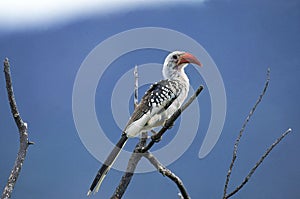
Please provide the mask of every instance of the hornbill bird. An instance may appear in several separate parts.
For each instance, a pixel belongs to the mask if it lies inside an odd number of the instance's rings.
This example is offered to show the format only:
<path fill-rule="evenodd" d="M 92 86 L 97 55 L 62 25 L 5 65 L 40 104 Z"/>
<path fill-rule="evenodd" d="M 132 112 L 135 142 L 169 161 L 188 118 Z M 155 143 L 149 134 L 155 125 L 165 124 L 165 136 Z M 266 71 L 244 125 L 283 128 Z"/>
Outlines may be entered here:
<path fill-rule="evenodd" d="M 164 79 L 151 85 L 144 95 L 132 114 L 124 130 L 120 139 L 111 152 L 102 166 L 99 170 L 87 194 L 88 195 L 98 192 L 100 186 L 104 178 L 116 159 L 128 139 L 136 136 L 143 132 L 148 131 L 156 127 L 164 125 L 165 121 L 171 117 L 181 106 L 188 95 L 189 87 L 189 80 L 184 70 L 187 65 L 191 63 L 202 66 L 195 56 L 189 53 L 180 51 L 174 51 L 167 56 L 164 62 L 162 71 Z"/>

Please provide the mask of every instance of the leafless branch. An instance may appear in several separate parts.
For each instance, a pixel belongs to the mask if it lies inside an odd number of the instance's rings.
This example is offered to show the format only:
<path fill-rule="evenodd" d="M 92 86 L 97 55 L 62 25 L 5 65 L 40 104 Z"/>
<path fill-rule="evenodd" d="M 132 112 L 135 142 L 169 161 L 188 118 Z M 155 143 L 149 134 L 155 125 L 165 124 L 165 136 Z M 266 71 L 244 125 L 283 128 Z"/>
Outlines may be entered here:
<path fill-rule="evenodd" d="M 179 194 L 182 198 L 186 199 L 190 199 L 190 198 L 184 185 L 180 178 L 173 173 L 173 172 L 168 169 L 158 161 L 156 157 L 151 153 L 147 151 L 148 152 L 143 153 L 143 156 L 149 160 L 153 165 L 163 176 L 167 176 L 169 178 L 174 182 L 175 182 L 181 193 Z"/>
<path fill-rule="evenodd" d="M 280 136 L 266 151 L 256 163 L 253 168 L 252 168 L 248 174 L 241 183 L 241 184 L 236 187 L 231 193 L 227 194 L 228 185 L 229 185 L 230 178 L 234 164 L 235 161 L 237 156 L 237 152 L 240 140 L 247 125 L 251 117 L 265 94 L 269 84 L 270 78 L 270 69 L 268 69 L 267 72 L 267 77 L 264 88 L 258 99 L 248 115 L 241 129 L 234 145 L 233 155 L 232 159 L 226 178 L 225 184 L 224 186 L 223 199 L 227 199 L 229 198 L 238 192 L 249 180 L 253 174 L 266 157 L 267 157 L 274 147 L 288 134 L 293 130 L 289 129 Z"/>
<path fill-rule="evenodd" d="M 135 109 L 138 104 L 138 71 L 137 64 L 134 69 L 134 77 L 135 81 L 134 88 L 134 107 Z"/>
<path fill-rule="evenodd" d="M 287 135 L 292 131 L 290 127 L 289 129 L 284 132 L 266 151 L 259 160 L 250 171 L 243 181 L 240 185 L 236 187 L 236 189 L 224 197 L 226 199 L 227 199 L 234 195 L 235 194 L 248 182 L 252 175 L 263 161 L 269 154 L 278 143 Z"/>
<path fill-rule="evenodd" d="M 9 105 L 10 103 L 11 112 L 19 131 L 20 141 L 20 145 L 18 153 L 12 170 L 6 185 L 4 189 L 2 194 L 1 199 L 6 199 L 10 198 L 21 169 L 26 156 L 28 146 L 33 143 L 28 141 L 27 125 L 22 119 L 18 110 L 14 95 L 11 77 L 9 60 L 6 58 L 4 61 L 4 70 L 6 82 L 6 86 L 8 95 Z"/>
<path fill-rule="evenodd" d="M 237 155 L 238 146 L 241 138 L 246 127 L 251 117 L 256 109 L 258 105 L 261 101 L 268 87 L 270 78 L 270 70 L 268 67 L 267 74 L 267 80 L 266 80 L 264 88 L 258 99 L 255 104 L 252 108 L 246 119 L 243 124 L 238 136 L 235 142 L 234 147 L 232 159 L 226 178 L 225 186 L 224 187 L 223 197 L 224 199 L 226 195 L 229 182 L 232 171 Z"/>
<path fill-rule="evenodd" d="M 141 137 L 132 154 L 128 162 L 128 164 L 126 170 L 121 179 L 120 182 L 112 196 L 111 199 L 118 199 L 122 197 L 129 184 L 131 180 L 137 165 L 140 160 L 142 156 L 141 153 L 138 153 L 138 149 L 144 147 L 147 141 L 147 133 L 145 132 L 143 133 L 142 133 Z M 133 101 L 135 109 L 138 103 L 138 73 L 137 66 L 135 66 L 134 71 L 134 78 L 135 82 L 134 87 L 134 99 Z"/>
<path fill-rule="evenodd" d="M 131 180 L 137 165 L 141 158 L 154 144 L 154 143 L 159 141 L 166 130 L 170 129 L 173 125 L 175 121 L 188 106 L 193 102 L 203 89 L 203 86 L 201 85 L 185 104 L 178 111 L 173 114 L 169 120 L 167 120 L 165 124 L 159 132 L 152 136 L 149 144 L 145 147 L 147 140 L 147 134 L 143 133 L 138 144 L 136 146 L 129 160 L 126 171 L 122 177 L 120 182 L 118 186 L 110 199 L 120 199 L 125 192 Z M 181 180 L 177 176 L 167 169 L 152 155 L 149 160 L 157 160 L 154 166 L 159 164 L 161 169 L 160 172 L 165 171 L 165 175 L 175 182 L 180 190 L 183 198 L 185 199 L 189 199 L 187 192 Z M 134 105 L 136 106 L 137 102 L 138 90 L 138 80 L 137 67 L 135 67 L 134 73 L 135 81 L 134 94 Z"/>

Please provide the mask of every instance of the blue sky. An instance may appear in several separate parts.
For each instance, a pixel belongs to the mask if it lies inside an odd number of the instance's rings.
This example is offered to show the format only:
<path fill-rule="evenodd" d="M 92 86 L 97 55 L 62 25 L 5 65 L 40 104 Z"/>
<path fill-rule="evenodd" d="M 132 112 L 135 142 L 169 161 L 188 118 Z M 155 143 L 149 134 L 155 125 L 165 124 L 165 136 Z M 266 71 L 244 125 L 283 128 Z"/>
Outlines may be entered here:
<path fill-rule="evenodd" d="M 225 179 L 232 154 L 233 144 L 243 121 L 263 88 L 265 80 L 267 68 L 271 67 L 271 82 L 266 95 L 250 123 L 240 144 L 239 153 L 229 190 L 241 181 L 268 146 L 288 128 L 292 128 L 293 132 L 274 149 L 246 186 L 234 198 L 299 198 L 300 163 L 299 154 L 299 126 L 300 110 L 299 105 L 300 45 L 299 39 L 300 31 L 300 3 L 296 0 L 282 1 L 246 1 L 230 0 L 224 1 L 208 0 L 200 3 L 180 3 L 176 1 L 166 3 L 149 5 L 135 4 L 124 7 L 115 3 L 108 11 L 83 9 L 79 11 L 74 8 L 74 14 L 62 15 L 57 11 L 50 12 L 51 8 L 32 17 L 25 15 L 21 18 L 12 15 L 6 18 L 1 17 L 0 26 L 0 56 L 2 60 L 6 57 L 10 58 L 15 93 L 20 112 L 24 120 L 28 122 L 30 137 L 36 144 L 29 148 L 28 155 L 13 194 L 13 198 L 84 198 L 88 188 L 97 170 L 101 164 L 89 153 L 81 142 L 75 127 L 72 114 L 72 90 L 77 71 L 85 58 L 95 46 L 112 35 L 129 29 L 149 26 L 169 28 L 183 33 L 193 38 L 203 46 L 216 63 L 224 81 L 227 98 L 227 114 L 225 124 L 220 138 L 212 152 L 203 159 L 198 159 L 198 153 L 206 131 L 210 117 L 210 103 L 208 90 L 204 90 L 199 99 L 201 114 L 200 126 L 196 138 L 185 154 L 168 167 L 182 178 L 192 198 L 221 198 Z M 157 50 L 147 50 L 131 54 L 113 63 L 112 69 L 107 71 L 96 95 L 97 114 L 100 119 L 104 113 L 108 116 L 105 122 L 107 131 L 118 132 L 119 130 L 106 106 L 110 97 L 109 89 L 106 93 L 101 93 L 101 86 L 111 85 L 122 72 L 129 70 L 133 65 L 154 62 L 161 63 L 167 53 Z M 0 186 L 2 191 L 8 177 L 18 149 L 18 133 L 10 114 L 3 79 L 0 83 L 1 130 L 0 139 L 0 156 L 2 160 L 0 164 Z M 174 184 L 156 172 L 135 175 L 126 193 L 124 198 L 175 198 L 178 191 Z M 113 169 L 107 177 L 100 191 L 94 198 L 108 198 L 118 183 L 122 173 Z M 192 87 L 204 84 L 202 79 L 194 75 L 194 68 L 190 67 L 187 71 L 191 78 Z M 172 139 L 172 130 L 156 148 L 167 143 Z M 117 141 L 119 134 L 108 134 L 113 143 Z M 125 148 L 129 150 L 133 148 L 135 141 L 131 140 Z M 118 69 L 117 64 L 124 64 L 124 68 Z M 59 6 L 69 8 L 69 3 Z M 24 10 L 16 12 L 23 16 Z M 37 9 L 46 9 L 37 5 Z M 9 23 L 3 22 L 5 18 Z"/>

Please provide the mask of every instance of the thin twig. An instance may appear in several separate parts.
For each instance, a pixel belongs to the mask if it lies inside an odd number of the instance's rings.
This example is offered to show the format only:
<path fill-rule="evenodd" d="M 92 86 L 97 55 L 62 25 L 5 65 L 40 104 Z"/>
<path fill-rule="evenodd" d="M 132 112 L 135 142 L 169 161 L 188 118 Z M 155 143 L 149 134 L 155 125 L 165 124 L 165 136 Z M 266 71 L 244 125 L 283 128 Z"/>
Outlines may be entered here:
<path fill-rule="evenodd" d="M 8 199 L 10 198 L 16 182 L 18 178 L 20 172 L 24 161 L 26 156 L 28 146 L 32 144 L 33 144 L 33 142 L 29 142 L 28 137 L 27 129 L 27 125 L 22 119 L 18 110 L 14 95 L 11 77 L 10 70 L 9 60 L 6 58 L 4 61 L 4 70 L 7 90 L 9 103 L 10 105 L 12 115 L 19 130 L 20 141 L 20 145 L 18 153 L 12 170 L 6 185 L 4 189 L 2 194 L 1 199 Z"/>
<path fill-rule="evenodd" d="M 143 156 L 149 160 L 153 165 L 163 176 L 167 176 L 169 178 L 174 182 L 175 182 L 180 191 L 182 198 L 186 199 L 190 199 L 190 198 L 186 189 L 183 183 L 180 178 L 173 173 L 173 172 L 168 169 L 158 161 L 158 159 L 151 153 L 147 151 L 148 152 L 143 153 Z"/>
<path fill-rule="evenodd" d="M 122 197 L 129 184 L 131 180 L 137 165 L 140 160 L 142 156 L 139 152 L 138 154 L 138 149 L 139 149 L 145 146 L 147 141 L 147 133 L 145 132 L 143 133 L 142 133 L 141 137 L 132 154 L 128 162 L 128 164 L 126 170 L 121 179 L 120 182 L 112 196 L 111 199 L 118 199 Z M 135 66 L 134 71 L 134 81 L 135 79 L 134 86 L 134 98 L 133 100 L 134 108 L 136 108 L 138 104 L 138 73 L 137 66 Z"/>
<path fill-rule="evenodd" d="M 134 69 L 134 77 L 135 81 L 134 88 L 134 108 L 136 108 L 138 104 L 138 71 L 137 64 Z"/>
<path fill-rule="evenodd" d="M 268 87 L 270 78 L 270 70 L 268 67 L 267 73 L 267 77 L 264 88 L 258 99 L 255 104 L 252 108 L 246 119 L 243 124 L 238 136 L 235 142 L 234 147 L 233 153 L 232 160 L 230 164 L 228 172 L 226 177 L 226 181 L 224 187 L 223 198 L 227 197 L 226 196 L 227 191 L 230 178 L 234 164 L 235 160 L 236 160 L 238 147 L 240 140 L 247 125 L 251 117 L 256 109 L 258 105 L 261 101 Z"/>
<path fill-rule="evenodd" d="M 151 140 L 147 146 L 143 148 L 140 149 L 140 152 L 143 153 L 149 150 L 154 144 L 155 143 L 160 141 L 162 136 L 166 131 L 172 127 L 175 121 L 188 106 L 194 101 L 201 92 L 203 90 L 203 86 L 201 85 L 190 98 L 181 108 L 182 109 L 179 109 L 166 121 L 164 125 L 160 130 L 160 131 L 152 136 L 151 135 Z"/>
<path fill-rule="evenodd" d="M 248 182 L 252 175 L 263 161 L 269 154 L 273 149 L 285 136 L 289 134 L 289 133 L 293 130 L 290 128 L 284 132 L 266 151 L 259 160 L 250 171 L 243 181 L 240 185 L 236 187 L 236 189 L 227 195 L 226 194 L 225 199 L 227 199 L 234 195 L 235 194 Z"/>

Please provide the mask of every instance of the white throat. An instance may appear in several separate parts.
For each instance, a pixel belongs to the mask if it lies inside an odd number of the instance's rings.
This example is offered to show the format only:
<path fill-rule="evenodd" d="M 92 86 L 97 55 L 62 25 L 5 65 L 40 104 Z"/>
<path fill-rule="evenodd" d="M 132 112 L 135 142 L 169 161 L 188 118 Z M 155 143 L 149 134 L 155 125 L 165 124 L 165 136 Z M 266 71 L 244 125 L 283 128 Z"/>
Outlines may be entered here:
<path fill-rule="evenodd" d="M 169 65 L 173 63 L 164 63 L 163 69 L 162 71 L 164 79 L 176 80 L 181 81 L 189 85 L 189 80 L 184 70 L 185 68 L 188 64 L 186 64 L 182 66 L 179 67 L 181 68 L 175 68 L 173 67 L 175 66 Z"/>

